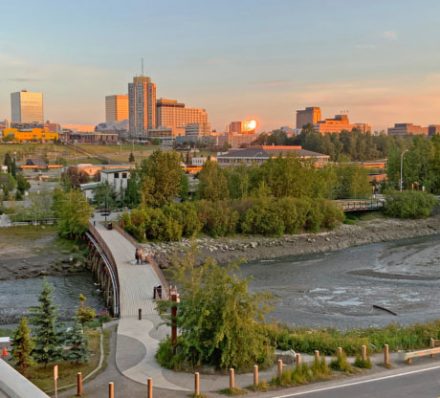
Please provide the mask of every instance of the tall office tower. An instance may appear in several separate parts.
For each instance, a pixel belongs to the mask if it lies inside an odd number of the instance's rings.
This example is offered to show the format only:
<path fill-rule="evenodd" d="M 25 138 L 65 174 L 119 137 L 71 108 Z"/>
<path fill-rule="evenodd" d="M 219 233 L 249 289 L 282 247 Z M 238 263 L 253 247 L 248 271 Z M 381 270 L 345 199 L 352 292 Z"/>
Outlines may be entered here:
<path fill-rule="evenodd" d="M 199 108 L 185 108 L 185 104 L 180 103 L 176 100 L 170 99 L 164 99 L 162 98 L 157 101 L 157 121 L 156 123 L 157 127 L 171 128 L 173 136 L 180 136 L 185 135 L 185 126 L 196 123 L 199 124 L 208 124 L 208 115 L 205 109 Z"/>
<path fill-rule="evenodd" d="M 321 111 L 319 107 L 308 107 L 303 110 L 297 110 L 296 117 L 296 127 L 297 129 L 301 129 L 305 126 L 309 124 L 314 125 L 318 123 L 321 119 Z"/>
<path fill-rule="evenodd" d="M 128 119 L 128 95 L 111 95 L 105 97 L 105 102 L 106 122 L 107 124 L 122 121 Z"/>
<path fill-rule="evenodd" d="M 13 123 L 37 123 L 44 124 L 43 105 L 43 94 L 38 92 L 28 92 L 27 90 L 23 90 L 19 92 L 11 93 L 11 119 Z"/>
<path fill-rule="evenodd" d="M 133 83 L 128 83 L 129 111 L 129 131 L 131 135 L 141 135 L 146 133 L 148 129 L 152 129 L 156 127 L 156 86 L 149 77 L 143 76 L 138 76 L 133 78 Z"/>

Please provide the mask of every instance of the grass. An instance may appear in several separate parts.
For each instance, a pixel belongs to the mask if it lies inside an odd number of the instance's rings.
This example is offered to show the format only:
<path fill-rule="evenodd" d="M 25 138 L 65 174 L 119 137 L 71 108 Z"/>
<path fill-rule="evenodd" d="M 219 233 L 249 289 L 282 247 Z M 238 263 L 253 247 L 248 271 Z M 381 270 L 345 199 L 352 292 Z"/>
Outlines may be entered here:
<path fill-rule="evenodd" d="M 342 351 L 337 353 L 335 357 L 330 363 L 330 368 L 334 370 L 343 372 L 348 373 L 353 373 L 353 368 L 350 363 L 349 363 L 346 355 L 344 351 Z"/>
<path fill-rule="evenodd" d="M 354 366 L 361 369 L 371 369 L 372 367 L 372 363 L 370 358 L 362 359 L 362 357 L 360 356 L 356 356 L 356 358 L 354 362 Z"/>
<path fill-rule="evenodd" d="M 51 235 L 56 233 L 56 226 L 51 225 L 41 226 L 36 226 L 29 225 L 25 226 L 19 226 L 11 227 L 0 229 L 0 240 L 6 239 L 11 240 L 21 239 L 25 239 L 29 240 L 40 239 L 44 235 Z"/>
<path fill-rule="evenodd" d="M 14 332 L 14 330 L 5 328 L 0 328 L 0 337 L 12 337 L 12 336 Z"/>
<path fill-rule="evenodd" d="M 220 390 L 219 393 L 222 394 L 229 396 L 239 396 L 247 394 L 247 391 L 243 389 L 236 387 L 232 388 L 228 388 Z"/>
<path fill-rule="evenodd" d="M 58 389 L 60 390 L 75 383 L 77 372 L 82 372 L 83 376 L 84 377 L 96 368 L 98 365 L 100 357 L 100 333 L 96 330 L 90 330 L 86 333 L 88 334 L 90 354 L 90 361 L 86 364 L 73 364 L 69 362 L 62 362 L 58 363 L 59 372 Z M 51 364 L 46 367 L 43 365 L 36 365 L 28 369 L 26 377 L 41 389 L 46 392 L 51 392 L 54 390 L 53 377 L 53 364 Z M 108 336 L 104 335 L 105 340 L 109 338 Z"/>

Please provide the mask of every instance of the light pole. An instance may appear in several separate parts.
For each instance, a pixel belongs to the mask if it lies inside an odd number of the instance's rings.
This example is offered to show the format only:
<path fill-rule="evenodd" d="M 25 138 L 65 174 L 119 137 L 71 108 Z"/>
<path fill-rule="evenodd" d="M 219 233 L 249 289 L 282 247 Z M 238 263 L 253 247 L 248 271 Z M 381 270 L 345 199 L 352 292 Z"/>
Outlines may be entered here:
<path fill-rule="evenodd" d="M 400 172 L 400 192 L 404 191 L 403 190 L 403 161 L 405 153 L 406 153 L 410 150 L 406 149 L 401 153 Z"/>

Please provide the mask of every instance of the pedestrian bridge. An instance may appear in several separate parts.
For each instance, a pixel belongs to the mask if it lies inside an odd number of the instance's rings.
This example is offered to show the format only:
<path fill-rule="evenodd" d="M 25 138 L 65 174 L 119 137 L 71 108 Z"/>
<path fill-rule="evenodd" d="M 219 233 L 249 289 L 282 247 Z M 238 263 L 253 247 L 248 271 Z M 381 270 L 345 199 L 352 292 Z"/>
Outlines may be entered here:
<path fill-rule="evenodd" d="M 337 200 L 333 201 L 346 213 L 353 212 L 370 211 L 381 210 L 384 206 L 384 199 L 375 199 L 357 199 Z"/>

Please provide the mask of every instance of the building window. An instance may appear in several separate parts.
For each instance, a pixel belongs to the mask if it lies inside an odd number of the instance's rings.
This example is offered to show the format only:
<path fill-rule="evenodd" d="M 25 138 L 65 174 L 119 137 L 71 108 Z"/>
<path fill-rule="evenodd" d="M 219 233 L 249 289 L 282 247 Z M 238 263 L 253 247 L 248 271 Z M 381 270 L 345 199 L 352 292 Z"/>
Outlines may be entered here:
<path fill-rule="evenodd" d="M 127 178 L 127 173 L 122 173 L 122 178 L 125 179 Z"/>
<path fill-rule="evenodd" d="M 114 175 L 115 180 L 116 179 L 119 178 L 119 174 L 117 171 Z"/>

